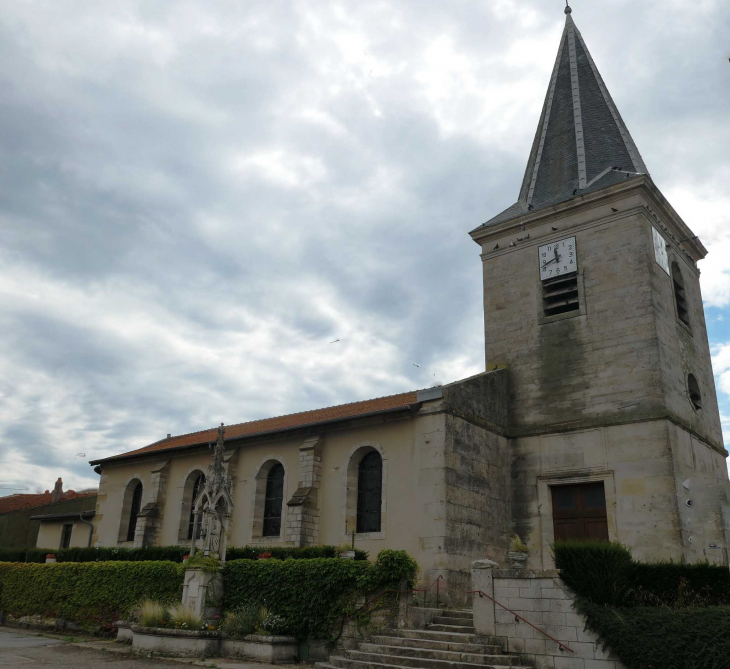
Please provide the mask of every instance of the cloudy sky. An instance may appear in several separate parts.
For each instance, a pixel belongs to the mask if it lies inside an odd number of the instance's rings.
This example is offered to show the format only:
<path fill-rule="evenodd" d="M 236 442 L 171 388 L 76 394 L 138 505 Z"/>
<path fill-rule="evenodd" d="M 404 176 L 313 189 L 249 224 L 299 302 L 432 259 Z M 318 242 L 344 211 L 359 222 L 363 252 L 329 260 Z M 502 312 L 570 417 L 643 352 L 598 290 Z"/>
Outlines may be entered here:
<path fill-rule="evenodd" d="M 76 489 L 98 483 L 86 462 L 178 433 L 394 393 L 451 381 L 483 370 L 481 262 L 467 232 L 515 201 L 564 23 L 562 0 L 373 0 L 363 3 L 322 0 L 120 0 L 26 0 L 3 3 L 0 22 L 0 494 L 49 488 L 57 476 Z M 658 185 L 711 252 L 700 268 L 718 389 L 730 437 L 730 122 L 730 4 L 725 0 L 613 0 L 609 2 L 574 0 L 574 17 Z"/>

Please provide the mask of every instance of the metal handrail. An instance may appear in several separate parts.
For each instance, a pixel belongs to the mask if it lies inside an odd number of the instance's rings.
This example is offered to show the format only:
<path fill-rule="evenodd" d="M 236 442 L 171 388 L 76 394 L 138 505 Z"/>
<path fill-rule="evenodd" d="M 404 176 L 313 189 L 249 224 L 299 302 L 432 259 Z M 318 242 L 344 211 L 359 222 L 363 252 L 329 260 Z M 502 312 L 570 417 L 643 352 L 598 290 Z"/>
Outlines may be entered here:
<path fill-rule="evenodd" d="M 430 592 L 433 588 L 435 584 L 436 588 L 436 608 L 439 608 L 440 594 L 440 581 L 444 579 L 443 575 L 439 575 L 435 581 L 427 588 L 417 589 L 413 589 L 402 591 L 400 591 L 404 593 L 409 592 L 424 592 L 424 606 L 426 603 L 426 594 Z"/>
<path fill-rule="evenodd" d="M 484 596 L 493 602 L 509 612 L 513 615 L 526 623 L 542 634 L 550 639 L 559 645 L 559 647 L 564 648 L 569 651 L 575 653 L 575 651 L 553 637 L 543 630 L 531 623 L 522 616 L 511 610 L 487 594 L 480 590 L 475 590 L 473 591 L 467 591 L 467 594 L 479 594 L 480 597 Z"/>

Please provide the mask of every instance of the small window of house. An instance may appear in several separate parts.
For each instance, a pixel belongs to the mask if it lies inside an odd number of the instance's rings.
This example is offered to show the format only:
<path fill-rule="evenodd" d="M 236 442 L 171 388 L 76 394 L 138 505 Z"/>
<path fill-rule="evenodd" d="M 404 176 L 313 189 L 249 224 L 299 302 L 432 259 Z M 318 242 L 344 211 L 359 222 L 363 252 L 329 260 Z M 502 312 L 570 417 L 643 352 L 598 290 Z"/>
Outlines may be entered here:
<path fill-rule="evenodd" d="M 61 540 L 60 549 L 69 548 L 70 544 L 71 537 L 73 529 L 73 524 L 64 524 L 63 526 Z"/>
<path fill-rule="evenodd" d="M 687 383 L 688 385 L 688 390 L 689 398 L 695 410 L 700 410 L 702 407 L 702 398 L 698 382 L 693 374 L 689 374 Z"/>
<path fill-rule="evenodd" d="M 690 323 L 689 318 L 684 282 L 679 266 L 676 261 L 673 262 L 671 267 L 672 271 L 672 280 L 674 291 L 677 315 L 680 320 L 687 325 Z"/>
<path fill-rule="evenodd" d="M 270 470 L 267 476 L 262 535 L 266 537 L 273 536 L 280 536 L 281 530 L 281 520 L 284 490 L 284 467 L 280 464 L 275 464 Z"/>

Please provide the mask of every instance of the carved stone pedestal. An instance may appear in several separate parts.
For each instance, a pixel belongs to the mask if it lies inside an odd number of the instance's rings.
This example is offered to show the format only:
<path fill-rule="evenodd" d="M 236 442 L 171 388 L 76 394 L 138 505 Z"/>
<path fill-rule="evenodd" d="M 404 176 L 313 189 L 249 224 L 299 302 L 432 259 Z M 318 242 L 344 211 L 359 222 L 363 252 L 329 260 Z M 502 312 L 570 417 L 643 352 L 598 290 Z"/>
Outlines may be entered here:
<path fill-rule="evenodd" d="M 212 572 L 206 572 L 198 568 L 191 568 L 185 570 L 182 598 L 182 603 L 187 606 L 196 614 L 200 615 L 204 621 L 208 622 L 213 620 L 216 615 L 220 615 L 222 603 L 223 587 L 222 575 L 220 571 Z"/>

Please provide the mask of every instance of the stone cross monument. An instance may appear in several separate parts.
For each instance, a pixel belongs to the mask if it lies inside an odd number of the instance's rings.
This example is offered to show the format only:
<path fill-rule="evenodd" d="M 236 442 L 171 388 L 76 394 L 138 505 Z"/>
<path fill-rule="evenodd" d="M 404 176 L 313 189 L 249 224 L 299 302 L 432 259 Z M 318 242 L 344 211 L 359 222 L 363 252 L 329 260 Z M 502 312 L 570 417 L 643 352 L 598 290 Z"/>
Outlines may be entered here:
<path fill-rule="evenodd" d="M 226 543 L 229 523 L 233 508 L 233 502 L 231 492 L 231 483 L 224 464 L 224 442 L 225 428 L 222 423 L 218 430 L 218 436 L 211 463 L 209 467 L 204 486 L 193 503 L 194 514 L 195 518 L 191 546 L 191 556 L 195 553 L 199 534 L 202 542 L 202 550 L 205 557 L 214 557 L 220 559 L 221 563 L 225 563 Z"/>
<path fill-rule="evenodd" d="M 232 485 L 224 463 L 224 441 L 225 429 L 222 423 L 218 430 L 218 436 L 204 486 L 193 503 L 194 523 L 190 554 L 194 556 L 196 552 L 196 544 L 201 540 L 203 557 L 219 558 L 221 567 L 225 562 L 228 529 L 233 507 L 231 491 Z M 207 621 L 220 612 L 223 590 L 220 570 L 211 571 L 198 567 L 192 566 L 185 571 L 182 600 L 187 607 Z"/>

